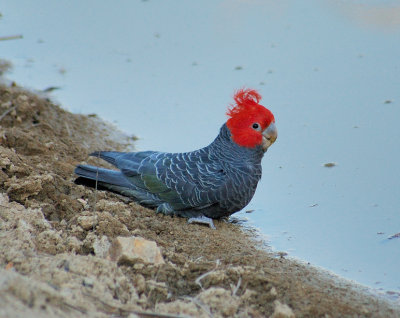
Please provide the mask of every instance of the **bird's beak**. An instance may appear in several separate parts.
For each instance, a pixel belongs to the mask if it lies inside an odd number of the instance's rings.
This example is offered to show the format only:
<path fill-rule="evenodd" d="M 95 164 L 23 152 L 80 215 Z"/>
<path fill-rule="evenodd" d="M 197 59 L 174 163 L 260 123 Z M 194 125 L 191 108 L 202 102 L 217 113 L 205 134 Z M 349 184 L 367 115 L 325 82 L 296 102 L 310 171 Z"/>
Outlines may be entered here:
<path fill-rule="evenodd" d="M 262 135 L 262 148 L 264 152 L 274 143 L 277 138 L 277 129 L 275 125 L 276 124 L 272 122 L 267 128 L 263 130 Z"/>

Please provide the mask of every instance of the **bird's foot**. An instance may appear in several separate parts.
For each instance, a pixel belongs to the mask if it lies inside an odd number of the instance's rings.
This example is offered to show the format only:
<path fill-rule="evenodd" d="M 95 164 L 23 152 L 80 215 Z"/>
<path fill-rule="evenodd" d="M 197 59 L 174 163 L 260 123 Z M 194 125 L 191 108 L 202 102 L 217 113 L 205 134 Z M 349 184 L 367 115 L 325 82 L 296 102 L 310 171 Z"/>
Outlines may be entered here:
<path fill-rule="evenodd" d="M 197 223 L 208 225 L 210 228 L 215 230 L 216 228 L 214 224 L 212 219 L 205 216 L 201 215 L 202 216 L 192 217 L 188 219 L 188 224 Z"/>
<path fill-rule="evenodd" d="M 156 210 L 156 214 L 161 213 L 165 215 L 174 215 L 175 213 L 173 209 L 172 209 L 168 203 L 164 203 L 160 205 L 159 205 Z"/>

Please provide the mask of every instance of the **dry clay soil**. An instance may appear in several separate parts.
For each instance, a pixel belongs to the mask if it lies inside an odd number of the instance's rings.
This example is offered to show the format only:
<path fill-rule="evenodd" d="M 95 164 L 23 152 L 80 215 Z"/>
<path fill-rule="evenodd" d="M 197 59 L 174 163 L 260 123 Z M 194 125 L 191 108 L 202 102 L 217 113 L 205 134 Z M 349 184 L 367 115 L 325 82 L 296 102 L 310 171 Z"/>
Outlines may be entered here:
<path fill-rule="evenodd" d="M 262 249 L 250 231 L 246 231 L 239 225 L 224 221 L 215 221 L 217 231 L 200 225 L 188 225 L 185 219 L 155 214 L 153 210 L 146 209 L 115 194 L 95 190 L 74 183 L 73 167 L 80 162 L 96 163 L 96 158 L 88 160 L 88 153 L 95 150 L 131 150 L 132 140 L 104 123 L 94 115 L 85 116 L 69 113 L 47 99 L 20 88 L 15 85 L 0 85 L 0 317 L 246 317 L 400 317 L 400 307 L 369 293 L 364 289 L 321 272 L 308 265 L 277 256 Z M 116 263 L 106 258 L 106 250 L 117 236 L 139 236 L 157 243 L 165 262 L 160 265 L 149 264 L 139 260 L 128 263 Z"/>

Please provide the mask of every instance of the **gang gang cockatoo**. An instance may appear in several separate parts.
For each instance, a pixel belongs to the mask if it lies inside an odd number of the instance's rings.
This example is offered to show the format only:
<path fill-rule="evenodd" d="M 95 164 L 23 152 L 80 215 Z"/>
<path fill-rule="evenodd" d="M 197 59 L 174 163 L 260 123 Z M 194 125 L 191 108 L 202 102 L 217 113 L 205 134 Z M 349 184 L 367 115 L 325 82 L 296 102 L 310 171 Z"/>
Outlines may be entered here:
<path fill-rule="evenodd" d="M 261 97 L 256 90 L 246 89 L 241 89 L 234 94 L 234 104 L 229 107 L 227 113 L 229 118 L 222 126 L 218 135 L 212 143 L 201 149 L 190 152 L 180 153 L 169 153 L 153 151 L 133 152 L 128 153 L 109 151 L 97 151 L 89 155 L 101 158 L 115 166 L 119 170 L 113 170 L 87 165 L 78 165 L 74 171 L 78 176 L 77 182 L 83 184 L 93 184 L 94 180 L 99 187 L 127 196 L 145 207 L 155 208 L 160 213 L 188 218 L 189 223 L 204 223 L 215 229 L 212 219 L 217 219 L 228 216 L 244 208 L 251 201 L 262 173 L 261 161 L 266 151 L 275 141 L 277 137 L 277 131 L 274 117 L 270 110 L 259 104 Z"/>

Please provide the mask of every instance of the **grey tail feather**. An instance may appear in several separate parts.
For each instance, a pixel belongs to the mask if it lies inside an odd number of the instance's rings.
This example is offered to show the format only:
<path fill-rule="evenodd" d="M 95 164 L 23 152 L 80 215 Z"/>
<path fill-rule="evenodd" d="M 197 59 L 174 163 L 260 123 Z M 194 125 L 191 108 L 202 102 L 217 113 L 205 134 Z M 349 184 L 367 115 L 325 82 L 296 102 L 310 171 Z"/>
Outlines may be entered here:
<path fill-rule="evenodd" d="M 96 181 L 101 182 L 107 184 L 114 185 L 122 187 L 131 188 L 132 184 L 125 178 L 121 172 L 89 165 L 78 165 L 74 171 L 79 177 Z"/>
<path fill-rule="evenodd" d="M 78 165 L 75 170 L 75 172 L 78 176 L 74 183 L 85 185 L 85 186 L 96 187 L 101 190 L 105 189 L 129 197 L 135 201 L 145 206 L 153 208 L 162 203 L 157 196 L 138 188 L 127 180 L 120 171 L 118 171 L 87 165 Z M 96 182 L 97 179 L 98 185 Z"/>

